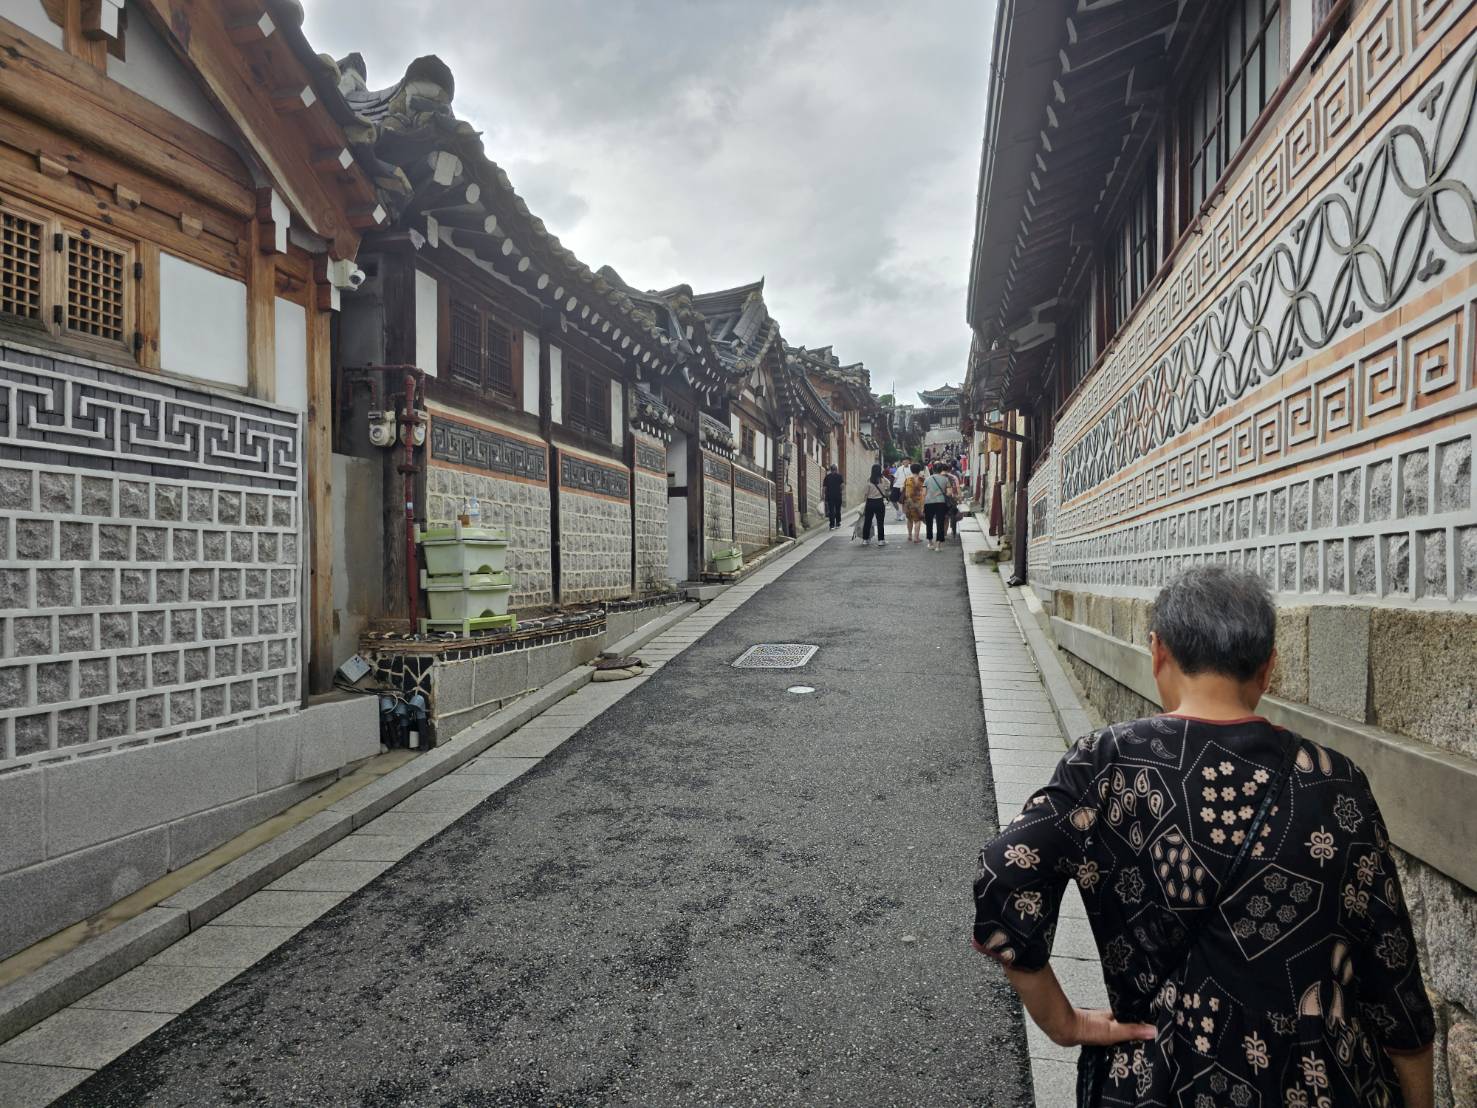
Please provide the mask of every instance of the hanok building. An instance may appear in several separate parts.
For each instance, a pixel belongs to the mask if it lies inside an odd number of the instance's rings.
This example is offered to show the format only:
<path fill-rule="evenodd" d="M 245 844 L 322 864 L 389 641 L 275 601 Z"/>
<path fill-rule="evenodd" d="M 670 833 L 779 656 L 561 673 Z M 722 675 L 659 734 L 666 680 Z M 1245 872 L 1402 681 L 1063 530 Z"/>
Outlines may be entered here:
<path fill-rule="evenodd" d="M 872 463 L 880 462 L 881 448 L 877 436 L 882 430 L 877 399 L 871 392 L 869 374 L 861 362 L 843 366 L 829 346 L 810 350 L 803 347 L 787 347 L 785 352 L 796 370 L 809 380 L 830 409 L 842 417 L 822 448 L 820 463 L 823 468 L 836 463 L 844 478 L 844 504 L 857 504 L 863 499 Z"/>
<path fill-rule="evenodd" d="M 590 656 L 631 624 L 636 607 L 673 599 L 668 552 L 667 445 L 675 430 L 669 413 L 645 387 L 681 366 L 716 389 L 722 378 L 717 364 L 679 346 L 666 320 L 630 296 L 612 270 L 593 271 L 561 244 L 518 196 L 505 172 L 486 156 L 478 131 L 453 113 L 454 77 L 437 57 L 420 58 L 388 89 L 369 89 L 362 59 L 355 54 L 338 64 L 340 97 L 373 153 L 393 210 L 393 222 L 367 237 L 360 255 L 366 283 L 345 301 L 337 377 L 338 455 L 347 504 L 365 506 L 355 514 L 359 551 L 341 615 L 339 653 L 346 658 L 361 643 L 384 681 L 424 693 L 441 738 Z M 449 525 L 476 503 L 483 523 L 506 534 L 512 607 L 522 618 L 516 643 L 448 635 L 421 641 L 376 638 L 422 612 L 415 529 Z M 423 428 L 424 448 L 408 450 L 393 434 L 374 434 L 407 402 Z"/>
<path fill-rule="evenodd" d="M 1473 500 L 1472 450 L 1477 424 L 1477 238 L 1471 182 L 1477 179 L 1477 7 L 1437 0 L 1357 0 L 1334 3 L 1155 3 L 1000 5 L 968 312 L 978 343 L 968 410 L 1022 412 L 1029 548 L 1015 556 L 1050 613 L 1057 640 L 1105 714 L 1121 719 L 1156 711 L 1145 646 L 1147 606 L 1156 589 L 1184 567 L 1213 562 L 1261 574 L 1280 604 L 1279 664 L 1267 715 L 1346 753 L 1368 769 L 1400 856 L 1447 1042 L 1468 1044 L 1437 1068 L 1471 1084 L 1476 1005 L 1470 956 L 1477 802 L 1477 509 Z"/>
<path fill-rule="evenodd" d="M 936 389 L 918 392 L 918 396 L 923 406 L 922 414 L 927 423 L 927 430 L 924 434 L 922 444 L 925 458 L 937 458 L 963 455 L 965 448 L 965 436 L 961 428 L 960 398 L 962 393 L 958 387 L 947 384 Z"/>
<path fill-rule="evenodd" d="M 798 528 L 815 527 L 826 518 L 823 499 L 825 466 L 835 435 L 844 423 L 843 415 L 833 408 L 812 380 L 803 358 L 787 352 L 782 362 L 782 371 L 777 383 L 780 411 L 789 424 L 781 448 L 783 469 L 780 479 L 798 514 Z"/>
<path fill-rule="evenodd" d="M 328 437 L 330 349 L 339 286 L 351 284 L 360 234 L 383 216 L 368 167 L 330 106 L 335 94 L 299 29 L 294 5 L 245 0 L 197 6 L 160 0 L 13 0 L 0 20 L 0 574 L 0 813 L 24 813 L 0 839 L 0 958 L 102 908 L 318 789 L 347 763 L 379 750 L 374 701 L 306 707 L 308 694 L 330 687 L 335 533 Z"/>
<path fill-rule="evenodd" d="M 748 556 L 769 547 L 777 539 L 782 508 L 776 493 L 776 468 L 781 459 L 778 447 L 784 428 L 776 381 L 783 372 L 783 344 L 778 323 L 770 315 L 764 301 L 762 279 L 752 284 L 693 297 L 693 307 L 704 317 L 708 339 L 731 380 L 727 400 L 729 426 L 735 442 L 732 472 L 732 541 Z"/>

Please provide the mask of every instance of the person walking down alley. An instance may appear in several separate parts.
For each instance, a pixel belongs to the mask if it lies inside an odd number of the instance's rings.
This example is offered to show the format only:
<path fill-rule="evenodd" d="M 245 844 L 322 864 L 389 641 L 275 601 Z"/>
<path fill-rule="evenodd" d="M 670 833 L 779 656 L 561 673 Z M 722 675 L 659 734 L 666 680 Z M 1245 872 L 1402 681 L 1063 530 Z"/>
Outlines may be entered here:
<path fill-rule="evenodd" d="M 892 482 L 884 475 L 884 470 L 882 464 L 873 464 L 865 492 L 862 540 L 864 546 L 870 546 L 874 522 L 877 536 L 877 547 L 885 546 L 884 524 Z"/>
<path fill-rule="evenodd" d="M 950 501 L 950 482 L 942 463 L 935 463 L 924 483 L 924 518 L 929 550 L 942 549 L 946 540 L 952 508 Z"/>
<path fill-rule="evenodd" d="M 900 522 L 904 521 L 904 514 L 902 500 L 902 486 L 908 474 L 910 466 L 908 459 L 902 459 L 892 470 L 890 476 L 891 483 L 890 500 L 894 509 L 894 522 Z"/>
<path fill-rule="evenodd" d="M 823 479 L 823 496 L 830 529 L 835 529 L 841 527 L 841 519 L 844 479 L 835 463 L 829 466 L 827 474 Z"/>
<path fill-rule="evenodd" d="M 1255 713 L 1275 667 L 1275 607 L 1261 579 L 1217 565 L 1189 569 L 1160 592 L 1151 611 L 1149 640 L 1153 675 L 1165 713 L 1112 726 L 1078 739 L 1016 818 L 982 852 L 975 886 L 974 946 L 1002 963 L 1030 1018 L 1058 1045 L 1079 1047 L 1077 1103 L 1082 1106 L 1155 1104 L 1432 1108 L 1434 1020 L 1384 822 L 1363 771 L 1347 757 L 1275 725 Z M 1067 881 L 1076 880 L 1098 946 L 1111 1011 L 1073 1008 L 1049 965 L 1059 909 Z"/>
<path fill-rule="evenodd" d="M 910 468 L 910 472 L 903 481 L 903 500 L 904 512 L 907 523 L 907 537 L 910 542 L 921 543 L 924 517 L 925 487 L 926 478 L 923 464 L 914 462 Z"/>

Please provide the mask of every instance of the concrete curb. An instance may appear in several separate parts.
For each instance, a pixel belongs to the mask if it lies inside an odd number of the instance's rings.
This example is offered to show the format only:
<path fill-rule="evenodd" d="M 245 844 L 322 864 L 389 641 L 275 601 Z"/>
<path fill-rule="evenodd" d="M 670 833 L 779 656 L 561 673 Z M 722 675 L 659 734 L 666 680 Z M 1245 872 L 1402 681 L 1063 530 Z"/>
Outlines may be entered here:
<path fill-rule="evenodd" d="M 429 784 L 452 773 L 590 681 L 593 671 L 583 664 L 509 706 L 464 729 L 452 739 L 392 771 L 348 797 L 200 879 L 157 905 L 0 989 L 0 1044 L 132 969 L 221 914 Z M 618 654 L 630 654 L 697 611 L 699 605 L 686 601 L 608 648 Z"/>
<path fill-rule="evenodd" d="M 1036 665 L 1059 726 L 1070 741 L 1096 730 L 1093 715 L 1078 697 L 1075 685 L 1057 655 L 1056 649 L 1027 605 L 1022 588 L 1005 586 L 1004 590 L 1010 602 L 1012 613 Z"/>

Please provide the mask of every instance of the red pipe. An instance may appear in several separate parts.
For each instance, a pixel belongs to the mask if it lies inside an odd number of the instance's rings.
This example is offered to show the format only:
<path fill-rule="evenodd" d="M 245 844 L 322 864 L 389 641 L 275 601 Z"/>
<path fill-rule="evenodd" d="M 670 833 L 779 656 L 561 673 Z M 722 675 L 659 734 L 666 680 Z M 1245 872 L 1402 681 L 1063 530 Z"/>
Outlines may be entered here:
<path fill-rule="evenodd" d="M 416 372 L 407 370 L 404 376 L 404 393 L 403 432 L 405 436 L 405 461 L 401 467 L 405 506 L 405 523 L 407 594 L 411 635 L 417 634 L 418 626 L 418 595 L 419 585 L 416 552 L 415 517 L 415 479 L 414 434 L 417 423 L 414 403 Z"/>

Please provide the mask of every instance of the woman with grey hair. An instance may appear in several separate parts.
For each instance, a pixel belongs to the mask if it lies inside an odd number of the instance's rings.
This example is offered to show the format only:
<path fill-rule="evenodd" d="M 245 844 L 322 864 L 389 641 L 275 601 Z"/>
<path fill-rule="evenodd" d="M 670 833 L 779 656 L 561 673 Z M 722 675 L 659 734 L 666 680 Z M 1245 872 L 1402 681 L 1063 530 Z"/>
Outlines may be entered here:
<path fill-rule="evenodd" d="M 1246 1108 L 1430 1108 L 1434 1022 L 1383 820 L 1364 774 L 1348 758 L 1272 724 L 1255 712 L 1275 665 L 1275 608 L 1257 578 L 1218 567 L 1196 567 L 1161 590 L 1151 614 L 1150 654 L 1164 714 L 1108 727 L 1078 740 L 1016 818 L 983 850 L 975 887 L 974 946 L 1000 961 L 1032 1020 L 1058 1045 L 1079 1046 L 1078 1105 L 1168 1105 Z M 1110 1011 L 1073 1008 L 1048 964 L 1060 905 L 1068 880 L 1076 881 L 1100 952 Z"/>

